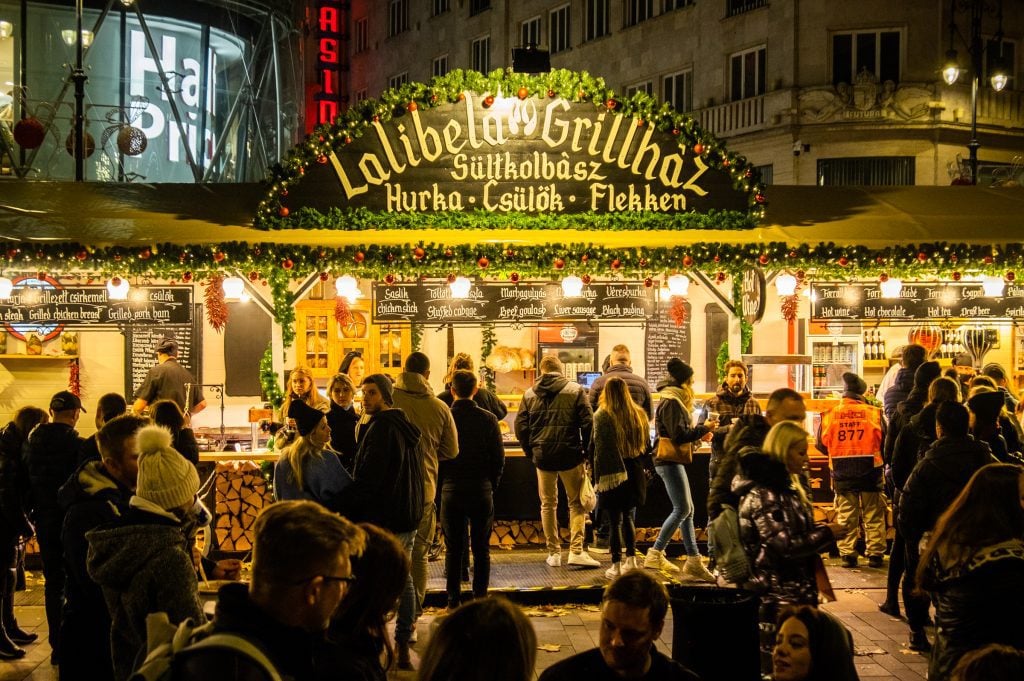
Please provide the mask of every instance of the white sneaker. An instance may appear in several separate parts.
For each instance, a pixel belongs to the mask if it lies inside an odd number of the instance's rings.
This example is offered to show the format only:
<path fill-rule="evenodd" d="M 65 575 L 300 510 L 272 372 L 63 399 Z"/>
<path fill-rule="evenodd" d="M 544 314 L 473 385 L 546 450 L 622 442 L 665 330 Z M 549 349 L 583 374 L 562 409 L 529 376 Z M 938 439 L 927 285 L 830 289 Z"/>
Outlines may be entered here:
<path fill-rule="evenodd" d="M 680 568 L 669 560 L 662 551 L 652 548 L 648 552 L 644 561 L 644 568 L 653 569 L 664 571 L 670 573 L 676 573 L 680 572 Z"/>
<path fill-rule="evenodd" d="M 640 569 L 637 565 L 635 557 L 629 557 L 624 559 L 621 569 L 621 572 L 625 573 L 631 570 L 635 570 Z"/>
<path fill-rule="evenodd" d="M 548 566 L 553 567 L 560 567 L 562 562 L 560 553 L 552 553 L 547 557 L 546 562 Z"/>
<path fill-rule="evenodd" d="M 686 562 L 683 567 L 683 571 L 686 576 L 712 583 L 717 583 L 715 576 L 705 567 L 699 556 L 688 556 Z"/>
<path fill-rule="evenodd" d="M 582 551 L 578 553 L 569 552 L 567 564 L 573 566 L 593 568 L 600 566 L 600 562 L 594 559 L 585 551 Z"/>
<path fill-rule="evenodd" d="M 605 577 L 610 580 L 614 580 L 618 578 L 625 570 L 621 565 L 622 564 L 617 562 L 613 563 L 611 567 L 605 571 Z"/>

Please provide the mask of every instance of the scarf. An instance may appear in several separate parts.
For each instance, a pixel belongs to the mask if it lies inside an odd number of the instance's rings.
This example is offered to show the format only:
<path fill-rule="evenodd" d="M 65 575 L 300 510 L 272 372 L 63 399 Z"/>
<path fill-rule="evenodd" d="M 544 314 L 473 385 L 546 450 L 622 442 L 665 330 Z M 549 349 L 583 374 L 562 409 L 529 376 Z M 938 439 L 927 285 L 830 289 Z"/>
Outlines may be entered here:
<path fill-rule="evenodd" d="M 623 460 L 623 454 L 619 450 L 614 423 L 609 415 L 603 409 L 599 409 L 594 416 L 594 441 L 599 445 L 595 447 L 594 467 L 597 480 L 595 488 L 597 492 L 607 492 L 627 481 L 628 477 Z"/>

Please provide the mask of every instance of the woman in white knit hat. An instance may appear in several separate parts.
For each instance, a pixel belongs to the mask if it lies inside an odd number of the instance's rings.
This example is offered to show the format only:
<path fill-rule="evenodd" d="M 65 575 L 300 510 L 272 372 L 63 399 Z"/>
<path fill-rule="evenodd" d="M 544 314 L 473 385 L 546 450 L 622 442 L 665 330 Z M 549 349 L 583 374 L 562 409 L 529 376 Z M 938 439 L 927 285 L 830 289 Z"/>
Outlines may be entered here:
<path fill-rule="evenodd" d="M 167 612 L 171 622 L 178 623 L 187 618 L 203 621 L 197 581 L 186 529 L 193 525 L 199 481 L 195 467 L 172 447 L 170 432 L 159 426 L 148 426 L 139 430 L 137 438 L 139 449 L 137 486 L 126 513 L 114 523 L 88 533 L 89 549 L 87 565 L 89 574 L 102 588 L 111 618 L 111 645 L 115 680 L 124 681 L 144 658 L 146 647 L 145 617 L 150 613 Z"/>

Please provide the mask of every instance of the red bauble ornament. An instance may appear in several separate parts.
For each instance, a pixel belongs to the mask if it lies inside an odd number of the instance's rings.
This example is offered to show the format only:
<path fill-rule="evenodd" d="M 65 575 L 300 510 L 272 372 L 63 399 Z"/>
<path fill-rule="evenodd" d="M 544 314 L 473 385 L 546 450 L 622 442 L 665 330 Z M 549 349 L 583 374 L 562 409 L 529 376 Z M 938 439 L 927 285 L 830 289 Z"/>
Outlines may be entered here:
<path fill-rule="evenodd" d="M 395 277 L 394 275 L 389 273 L 385 276 L 384 280 L 386 284 L 391 285 L 395 283 Z"/>
<path fill-rule="evenodd" d="M 345 136 L 347 137 L 344 137 L 344 142 L 347 146 L 347 144 L 351 144 L 352 140 L 353 139 L 349 136 Z"/>
<path fill-rule="evenodd" d="M 720 262 L 720 256 L 717 254 L 712 257 L 713 262 L 718 263 Z"/>
<path fill-rule="evenodd" d="M 888 281 L 889 277 L 890 276 L 886 273 L 881 273 L 878 278 L 879 282 L 885 283 L 884 282 Z"/>
<path fill-rule="evenodd" d="M 647 288 L 652 288 L 654 283 L 653 279 L 651 277 L 647 277 L 644 281 L 644 286 Z"/>
<path fill-rule="evenodd" d="M 689 255 L 687 255 L 683 257 L 682 262 L 683 265 L 688 268 L 692 266 L 694 261 L 693 262 L 693 258 Z"/>
<path fill-rule="evenodd" d="M 637 119 L 636 123 L 636 127 L 643 127 L 644 125 L 644 121 L 641 119 Z"/>
<path fill-rule="evenodd" d="M 693 150 L 694 154 L 699 155 L 701 155 L 704 151 L 704 147 L 701 143 L 697 143 L 693 145 Z"/>
<path fill-rule="evenodd" d="M 754 198 L 756 203 L 761 204 L 765 203 L 766 199 L 764 195 L 762 193 L 758 192 L 759 193 L 756 193 Z"/>
<path fill-rule="evenodd" d="M 224 253 L 220 251 L 216 251 L 213 255 L 213 259 L 218 263 L 222 262 L 225 258 L 225 254 Z"/>
<path fill-rule="evenodd" d="M 1016 277 L 1015 272 L 1011 271 L 1010 271 L 1006 273 L 1005 277 L 1006 281 L 1010 282 L 1014 282 Z"/>
<path fill-rule="evenodd" d="M 583 284 L 588 285 L 590 284 L 592 280 L 590 275 L 589 274 L 586 274 L 582 275 L 581 280 Z"/>
<path fill-rule="evenodd" d="M 114 254 L 113 258 L 115 262 L 121 262 L 122 258 L 123 257 L 119 254 Z M 37 253 L 37 257 L 40 258 L 42 257 L 42 253 Z"/>
<path fill-rule="evenodd" d="M 611 263 L 611 267 L 613 270 L 617 270 L 621 268 L 622 264 L 620 260 L 616 258 L 617 259 L 613 259 Z"/>
<path fill-rule="evenodd" d="M 478 266 L 482 269 L 486 269 L 489 265 L 489 259 L 485 256 L 481 256 L 477 262 Z"/>
<path fill-rule="evenodd" d="M 495 98 L 489 95 L 484 98 L 483 103 L 484 108 L 488 108 L 494 104 Z"/>
<path fill-rule="evenodd" d="M 251 271 L 248 275 L 248 277 L 251 282 L 255 282 L 259 279 L 260 275 L 261 274 L 257 271 Z"/>
<path fill-rule="evenodd" d="M 416 247 L 413 251 L 414 258 L 418 260 L 422 260 L 425 256 L 425 250 L 421 247 Z"/>
<path fill-rule="evenodd" d="M 951 276 L 954 281 L 960 281 L 962 277 L 962 273 L 958 271 L 954 271 Z"/>
<path fill-rule="evenodd" d="M 413 112 L 418 110 L 418 106 L 417 102 L 413 101 L 412 101 L 406 107 L 409 112 Z"/>
<path fill-rule="evenodd" d="M 12 248 L 7 251 L 7 255 L 8 259 L 13 259 L 18 255 L 20 251 L 16 248 Z"/>
<path fill-rule="evenodd" d="M 151 248 L 145 248 L 140 251 L 139 256 L 140 259 L 146 260 L 150 258 L 152 254 Z"/>
<path fill-rule="evenodd" d="M 83 261 L 87 259 L 88 255 L 87 251 L 83 250 L 81 250 L 76 253 L 75 258 L 80 261 Z"/>
<path fill-rule="evenodd" d="M 294 263 L 292 259 L 287 258 L 281 261 L 281 266 L 286 270 L 290 270 L 294 267 Z"/>
<path fill-rule="evenodd" d="M 986 264 L 992 264 L 994 261 L 994 257 L 990 255 L 986 255 L 988 256 L 984 256 L 983 261 Z"/>
<path fill-rule="evenodd" d="M 795 275 L 798 280 L 802 280 L 805 279 L 806 275 L 805 271 L 801 270 L 797 270 L 795 274 Z"/>
<path fill-rule="evenodd" d="M 278 215 L 281 217 L 287 217 L 290 213 L 290 209 L 286 206 L 281 206 L 278 210 Z"/>
<path fill-rule="evenodd" d="M 319 273 L 319 277 L 320 281 L 325 282 L 328 280 L 329 276 L 328 272 L 323 271 Z"/>
<path fill-rule="evenodd" d="M 763 254 L 759 255 L 758 260 L 759 264 L 763 265 L 767 265 L 770 260 L 769 256 L 766 254 Z"/>
<path fill-rule="evenodd" d="M 848 258 L 845 256 L 841 256 L 838 260 L 838 264 L 841 266 L 846 267 L 848 264 Z"/>
<path fill-rule="evenodd" d="M 529 95 L 529 89 L 525 87 L 520 87 L 517 91 L 517 97 L 521 100 L 525 100 Z"/>
<path fill-rule="evenodd" d="M 446 278 L 447 283 L 451 284 L 452 283 L 457 279 L 456 274 L 452 273 L 449 273 Z"/>
<path fill-rule="evenodd" d="M 610 110 L 614 110 L 618 105 L 617 101 L 613 99 L 609 98 L 611 99 L 606 100 L 605 104 L 606 108 Z"/>
<path fill-rule="evenodd" d="M 549 89 L 548 91 L 547 89 L 547 95 L 549 98 L 553 98 L 557 95 L 556 94 L 554 90 Z"/>
<path fill-rule="evenodd" d="M 885 263 L 884 262 L 884 258 L 878 255 L 875 259 L 875 263 L 880 265 Z"/>
<path fill-rule="evenodd" d="M 726 278 L 726 274 L 724 272 L 720 271 L 716 273 L 715 278 L 715 282 L 719 284 L 724 282 Z"/>
<path fill-rule="evenodd" d="M 917 257 L 918 261 L 922 263 L 926 262 L 928 260 L 928 256 L 927 254 L 923 252 L 918 252 Z"/>
<path fill-rule="evenodd" d="M 375 123 L 380 121 L 380 119 L 379 115 L 376 115 L 376 114 L 372 116 L 372 121 L 375 122 Z"/>
<path fill-rule="evenodd" d="M 394 254 L 389 252 L 386 257 L 387 262 L 393 262 L 395 258 Z"/>
<path fill-rule="evenodd" d="M 949 261 L 954 264 L 958 262 L 958 256 L 954 253 L 949 256 Z"/>
<path fill-rule="evenodd" d="M 361 251 L 357 251 L 353 256 L 353 260 L 357 263 L 362 263 L 365 259 L 365 253 Z"/>
<path fill-rule="evenodd" d="M 116 276 L 110 280 L 113 287 L 117 287 L 121 285 L 121 278 Z"/>
<path fill-rule="evenodd" d="M 564 259 L 560 258 L 556 258 L 553 263 L 554 268 L 560 270 L 564 268 L 565 264 Z"/>
<path fill-rule="evenodd" d="M 586 264 L 589 260 L 589 255 L 587 254 L 583 254 L 580 259 L 582 264 Z"/>
<path fill-rule="evenodd" d="M 322 154 L 317 157 L 317 162 L 320 164 L 325 164 L 328 162 L 328 158 L 326 155 Z"/>
<path fill-rule="evenodd" d="M 35 116 L 27 116 L 14 125 L 13 135 L 16 142 L 23 148 L 30 149 L 34 149 L 40 146 L 45 138 L 45 127 Z"/>
<path fill-rule="evenodd" d="M 517 272 L 512 272 L 509 276 L 509 280 L 513 282 L 514 283 L 518 283 L 520 280 L 520 274 Z"/>
<path fill-rule="evenodd" d="M 729 159 L 725 158 L 722 162 L 722 166 L 725 167 L 730 167 L 731 163 Z"/>
<path fill-rule="evenodd" d="M 512 248 L 508 248 L 505 253 L 506 257 L 507 258 L 511 258 L 515 257 L 516 253 L 515 252 Z"/>
<path fill-rule="evenodd" d="M 640 258 L 638 262 L 639 267 L 642 268 L 646 268 L 648 264 L 648 260 L 645 258 Z"/>
<path fill-rule="evenodd" d="M 465 100 L 465 93 L 461 92 L 455 97 L 457 101 L 461 102 Z"/>
<path fill-rule="evenodd" d="M 788 257 L 791 258 L 795 258 L 799 255 L 798 254 L 795 250 L 791 250 L 790 252 L 789 250 Z"/>
<path fill-rule="evenodd" d="M 670 133 L 674 136 L 679 136 L 680 132 L 681 131 L 677 128 L 673 128 Z"/>
<path fill-rule="evenodd" d="M 280 196 L 284 197 L 288 196 L 288 192 L 289 193 L 287 188 L 282 188 L 280 192 Z"/>

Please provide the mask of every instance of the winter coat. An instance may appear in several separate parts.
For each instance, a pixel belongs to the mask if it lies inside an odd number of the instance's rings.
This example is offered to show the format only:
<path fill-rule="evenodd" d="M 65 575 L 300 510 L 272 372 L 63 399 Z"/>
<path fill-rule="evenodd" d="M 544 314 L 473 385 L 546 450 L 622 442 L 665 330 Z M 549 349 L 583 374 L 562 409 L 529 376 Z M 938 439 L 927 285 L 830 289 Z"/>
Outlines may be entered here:
<path fill-rule="evenodd" d="M 624 510 L 635 508 L 645 503 L 647 482 L 642 463 L 639 458 L 643 451 L 624 452 L 618 447 L 616 426 L 611 416 L 600 408 L 594 415 L 593 441 L 595 484 L 601 508 Z"/>
<path fill-rule="evenodd" d="M 416 449 L 421 438 L 420 430 L 408 419 L 402 410 L 392 408 L 376 414 L 362 432 L 354 464 L 353 481 L 338 500 L 335 510 L 354 522 L 369 522 L 396 533 L 408 532 L 417 528 L 422 516 L 424 503 L 423 462 Z"/>
<path fill-rule="evenodd" d="M 87 569 L 88 543 L 86 533 L 101 526 L 114 522 L 127 511 L 131 490 L 111 477 L 99 460 L 87 460 L 60 489 L 58 497 L 65 514 L 61 539 L 63 547 L 66 577 L 64 610 L 62 620 L 61 677 L 74 678 L 110 679 L 112 672 L 109 633 L 111 629 L 111 620 L 101 587 L 90 578 Z"/>
<path fill-rule="evenodd" d="M 101 459 L 101 454 L 98 447 L 97 434 L 95 433 L 89 437 L 84 439 L 77 461 L 77 467 L 88 461 L 97 461 Z"/>
<path fill-rule="evenodd" d="M 935 427 L 935 416 L 938 404 L 926 404 L 921 411 L 910 418 L 897 437 L 890 462 L 892 479 L 895 492 L 893 501 L 898 501 L 903 489 L 912 471 L 928 449 L 937 438 Z"/>
<path fill-rule="evenodd" d="M 896 412 L 897 405 L 907 399 L 914 386 L 914 377 L 916 372 L 916 368 L 901 367 L 898 371 L 894 382 L 884 394 L 884 414 L 887 420 L 891 420 Z"/>
<path fill-rule="evenodd" d="M 28 517 L 27 495 L 28 487 L 27 475 L 22 459 L 23 438 L 12 421 L 0 431 L 0 537 L 31 537 L 33 529 Z"/>
<path fill-rule="evenodd" d="M 593 420 L 592 410 L 581 386 L 555 373 L 543 374 L 523 396 L 515 422 L 515 433 L 525 454 L 538 469 L 548 471 L 563 471 L 573 469 L 584 461 L 591 439 Z"/>
<path fill-rule="evenodd" d="M 724 381 L 720 386 L 718 392 L 704 404 L 708 412 L 713 411 L 719 413 L 720 423 L 714 434 L 711 444 L 712 451 L 711 455 L 716 467 L 725 454 L 724 444 L 733 420 L 737 417 L 745 414 L 758 415 L 762 413 L 760 404 L 747 387 L 737 394 L 733 394 Z M 726 482 L 726 490 L 731 484 L 732 478 L 735 474 L 735 465 Z"/>
<path fill-rule="evenodd" d="M 920 412 L 927 403 L 927 388 L 921 391 L 915 386 L 906 399 L 897 404 L 895 411 L 888 421 L 882 453 L 884 464 L 891 466 L 898 436 L 905 426 L 909 424 L 912 418 Z"/>
<path fill-rule="evenodd" d="M 792 488 L 792 479 L 784 464 L 764 453 L 753 451 L 745 454 L 740 460 L 740 473 L 733 482 L 733 492 L 742 497 L 738 508 L 740 536 L 752 568 L 752 579 L 745 587 L 760 593 L 763 603 L 818 605 L 818 592 L 814 570 L 816 555 L 825 550 L 834 539 L 829 527 L 815 525 L 812 510 L 804 504 L 798 492 Z"/>
<path fill-rule="evenodd" d="M 303 466 L 303 483 L 301 487 L 297 484 L 290 461 L 284 455 L 278 459 L 274 467 L 274 496 L 276 500 L 312 500 L 330 508 L 336 507 L 339 499 L 352 481 L 351 475 L 346 471 L 337 455 L 330 451 L 320 451 L 319 457 L 312 456 L 306 459 Z"/>
<path fill-rule="evenodd" d="M 903 488 L 898 513 L 898 524 L 909 546 L 917 546 L 924 533 L 930 531 L 938 518 L 958 496 L 975 472 L 986 464 L 997 462 L 988 446 L 970 436 L 962 438 L 943 437 L 935 441 L 912 472 Z"/>
<path fill-rule="evenodd" d="M 650 419 L 653 415 L 653 403 L 650 387 L 645 379 L 635 374 L 628 365 L 618 364 L 609 367 L 607 371 L 600 376 L 594 381 L 589 390 L 589 400 L 593 412 L 599 408 L 599 401 L 605 385 L 610 378 L 615 377 L 621 378 L 626 384 L 633 401 L 645 411 Z"/>
<path fill-rule="evenodd" d="M 89 576 L 101 586 L 111 619 L 110 637 L 115 679 L 124 681 L 141 662 L 146 652 L 146 615 L 165 611 L 172 623 L 179 623 L 190 617 L 196 622 L 204 621 L 191 553 L 180 523 L 165 513 L 160 514 L 139 508 L 153 505 L 133 496 L 128 511 L 113 523 L 88 532 L 86 536 L 89 543 L 87 566 Z"/>
<path fill-rule="evenodd" d="M 676 446 L 692 442 L 696 447 L 700 439 L 710 432 L 709 428 L 703 425 L 692 426 L 692 414 L 683 407 L 683 394 L 680 388 L 672 384 L 660 384 L 658 386 L 661 397 L 655 418 L 657 436 L 670 438 Z M 679 465 L 660 462 L 656 458 L 655 465 Z"/>
<path fill-rule="evenodd" d="M 79 455 L 84 441 L 73 427 L 67 424 L 50 422 L 41 424 L 32 430 L 24 447 L 23 458 L 31 489 L 31 505 L 34 518 L 41 522 L 59 523 L 62 513 L 57 499 L 58 491 L 76 470 Z"/>
<path fill-rule="evenodd" d="M 411 372 L 402 372 L 397 378 L 394 388 L 394 407 L 402 409 L 409 421 L 417 427 L 421 434 L 417 451 L 423 462 L 425 478 L 425 499 L 429 501 L 435 498 L 439 460 L 456 458 L 459 452 L 454 422 L 449 407 L 435 397 L 426 378 L 420 374 Z"/>
<path fill-rule="evenodd" d="M 325 662 L 330 659 L 330 647 L 323 634 L 312 634 L 303 629 L 281 623 L 251 600 L 247 584 L 231 583 L 220 587 L 213 623 L 215 633 L 229 633 L 241 636 L 252 643 L 266 655 L 283 677 L 301 681 L 309 681 L 328 678 Z M 213 658 L 210 665 L 215 664 L 217 658 Z M 334 678 L 347 678 L 336 674 Z"/>
<path fill-rule="evenodd" d="M 1024 611 L 1024 541 L 1014 539 L 982 549 L 965 563 L 945 566 L 937 555 L 924 572 L 922 587 L 930 593 L 935 607 L 936 636 L 929 666 L 928 679 L 934 681 L 946 681 L 961 657 L 967 652 L 994 643 L 1024 650 L 1024 621 L 1019 614 Z"/>
<path fill-rule="evenodd" d="M 360 418 L 360 414 L 353 408 L 344 408 L 333 402 L 326 417 L 331 431 L 331 448 L 337 452 L 342 463 L 347 470 L 352 471 L 357 445 L 355 435 L 355 428 Z"/>
<path fill-rule="evenodd" d="M 486 488 L 494 491 L 497 487 L 504 467 L 505 457 L 504 447 L 497 419 L 494 415 L 471 400 L 459 399 L 452 404 L 451 411 L 456 427 L 459 444 L 459 457 L 440 462 L 439 475 L 443 489 L 475 491 Z"/>
<path fill-rule="evenodd" d="M 473 396 L 473 400 L 477 406 L 491 413 L 499 420 L 504 419 L 508 412 L 507 407 L 504 402 L 488 389 L 482 387 L 478 387 L 477 393 Z M 455 400 L 450 391 L 450 384 L 447 384 L 445 390 L 438 393 L 436 396 L 450 408 L 453 404 Z"/>

